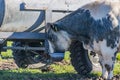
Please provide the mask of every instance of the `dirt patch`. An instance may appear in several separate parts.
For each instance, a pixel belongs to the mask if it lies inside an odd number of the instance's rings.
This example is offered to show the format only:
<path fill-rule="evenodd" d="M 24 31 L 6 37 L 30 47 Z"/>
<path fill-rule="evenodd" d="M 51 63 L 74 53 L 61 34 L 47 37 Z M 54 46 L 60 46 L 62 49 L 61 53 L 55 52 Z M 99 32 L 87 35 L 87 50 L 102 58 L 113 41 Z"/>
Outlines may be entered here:
<path fill-rule="evenodd" d="M 9 59 L 8 60 L 4 60 L 0 61 L 0 70 L 7 70 L 14 69 L 18 68 L 16 64 L 15 64 L 13 60 Z"/>

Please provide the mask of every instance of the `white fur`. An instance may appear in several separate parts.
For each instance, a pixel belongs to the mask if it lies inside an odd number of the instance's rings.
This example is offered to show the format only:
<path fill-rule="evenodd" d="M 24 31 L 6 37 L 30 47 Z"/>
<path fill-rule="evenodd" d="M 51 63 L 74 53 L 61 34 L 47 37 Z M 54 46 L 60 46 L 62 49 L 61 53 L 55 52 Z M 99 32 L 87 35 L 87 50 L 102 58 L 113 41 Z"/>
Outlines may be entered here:
<path fill-rule="evenodd" d="M 69 47 L 71 43 L 70 35 L 66 32 L 64 31 L 58 31 L 56 34 L 58 38 L 57 44 L 61 50 L 68 50 Z"/>
<path fill-rule="evenodd" d="M 96 19 L 101 19 L 107 15 L 107 14 L 112 13 L 120 20 L 120 13 L 119 15 L 120 11 L 120 6 L 119 6 L 120 4 L 120 0 L 116 1 L 118 2 L 113 2 L 109 0 L 105 1 L 107 0 L 97 0 L 97 1 L 90 3 L 82 7 L 83 9 L 87 9 L 90 10 L 92 17 L 94 17 L 94 19 L 98 20 Z"/>
<path fill-rule="evenodd" d="M 55 32 L 53 29 L 52 32 L 54 35 L 55 37 L 56 35 L 57 39 L 54 43 L 53 41 L 54 45 L 51 45 L 53 44 L 49 41 L 48 40 L 49 44 L 49 49 L 50 53 L 53 53 L 54 51 L 55 46 L 57 46 L 57 49 L 58 47 L 60 51 L 64 51 L 68 50 L 69 47 L 71 43 L 71 39 L 69 34 L 65 31 L 59 31 Z"/>
<path fill-rule="evenodd" d="M 90 10 L 92 17 L 94 17 L 94 19 L 98 20 L 97 19 L 101 19 L 106 16 L 109 12 L 110 11 L 110 7 L 107 5 L 102 4 L 103 3 L 103 1 L 95 1 L 95 2 L 88 4 L 82 7 L 83 9 L 87 9 Z M 100 5 L 101 4 L 101 5 Z"/>
<path fill-rule="evenodd" d="M 99 55 L 99 61 L 101 62 L 102 65 L 102 76 L 103 76 L 103 78 L 106 78 L 107 77 L 107 79 L 111 79 L 113 77 L 113 71 L 111 70 L 109 74 L 108 73 L 106 74 L 106 68 L 105 68 L 105 64 L 107 64 L 110 65 L 111 68 L 114 63 L 114 61 L 112 60 L 112 57 L 114 57 L 114 55 L 117 50 L 117 47 L 116 47 L 112 49 L 112 48 L 107 46 L 107 41 L 105 39 L 103 41 L 100 41 L 98 43 L 96 41 L 94 41 L 92 46 L 93 46 L 93 51 L 96 52 Z M 91 50 L 91 48 L 88 47 L 86 47 L 89 50 L 90 49 Z M 88 45 L 89 46 L 89 45 Z M 108 77 L 107 77 L 108 76 Z"/>
<path fill-rule="evenodd" d="M 111 13 L 107 13 L 111 16 L 110 20 L 111 19 L 113 26 L 113 27 L 117 27 L 119 24 L 118 20 L 114 13 L 110 12 Z"/>
<path fill-rule="evenodd" d="M 90 12 L 92 16 L 95 20 L 99 19 L 103 19 L 101 18 L 106 17 L 106 15 L 110 15 L 111 17 L 112 23 L 114 28 L 119 25 L 120 27 L 120 0 L 96 0 L 96 1 L 83 6 L 82 8 L 84 9 L 88 9 Z M 111 67 L 114 63 L 114 60 L 113 62 L 112 57 L 114 57 L 115 52 L 116 52 L 118 47 L 120 44 L 119 42 L 118 44 L 116 40 L 115 44 L 117 44 L 117 48 L 116 46 L 113 50 L 110 46 L 109 48 L 106 43 L 107 43 L 106 40 L 102 40 L 104 41 L 99 41 L 98 44 L 95 40 L 93 43 L 92 47 L 91 49 L 91 45 L 84 45 L 84 47 L 90 49 L 88 50 L 92 50 L 96 52 L 97 54 L 98 52 L 99 58 L 103 66 L 102 71 L 102 75 L 105 79 L 106 75 L 106 70 L 104 66 L 106 64 L 110 65 Z M 112 69 L 108 75 L 107 79 L 111 79 L 113 76 L 113 72 Z M 118 39 L 119 41 L 119 38 Z"/>
<path fill-rule="evenodd" d="M 53 46 L 49 40 L 48 39 L 49 48 L 49 52 L 52 53 L 54 52 L 54 50 Z"/>

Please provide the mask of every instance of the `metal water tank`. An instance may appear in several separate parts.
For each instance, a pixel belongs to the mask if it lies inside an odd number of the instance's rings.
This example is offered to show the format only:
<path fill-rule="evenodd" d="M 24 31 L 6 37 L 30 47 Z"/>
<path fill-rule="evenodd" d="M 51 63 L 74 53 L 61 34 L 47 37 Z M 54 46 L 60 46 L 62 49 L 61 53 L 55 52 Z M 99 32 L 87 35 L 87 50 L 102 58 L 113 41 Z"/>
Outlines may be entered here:
<path fill-rule="evenodd" d="M 31 6 L 31 4 L 33 9 L 35 8 L 39 8 L 39 6 L 43 5 L 47 5 L 49 9 L 54 10 L 54 9 L 57 10 L 76 10 L 76 9 L 81 7 L 83 5 L 89 2 L 91 2 L 91 0 L 81 1 L 83 0 L 0 0 L 0 31 L 7 32 L 24 32 L 22 31 L 30 32 L 35 30 L 45 25 L 44 23 L 45 17 L 46 16 L 44 11 L 31 11 L 21 10 L 22 7 L 23 9 L 23 5 L 26 4 Z M 53 21 L 55 21 L 68 14 L 62 13 L 53 13 L 52 15 Z"/>

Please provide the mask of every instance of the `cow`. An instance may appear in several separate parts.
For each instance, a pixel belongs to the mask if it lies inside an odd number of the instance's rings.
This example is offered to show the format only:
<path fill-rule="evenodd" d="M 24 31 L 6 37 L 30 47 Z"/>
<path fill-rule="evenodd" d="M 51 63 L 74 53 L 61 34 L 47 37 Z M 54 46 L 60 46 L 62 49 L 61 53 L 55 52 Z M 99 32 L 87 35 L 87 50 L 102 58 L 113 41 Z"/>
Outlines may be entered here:
<path fill-rule="evenodd" d="M 97 1 L 87 4 L 82 7 L 71 13 L 59 20 L 53 23 L 49 23 L 46 25 L 47 29 L 47 36 L 49 44 L 49 47 L 50 53 L 57 52 L 63 52 L 69 49 L 72 40 L 77 40 L 82 42 L 85 49 L 92 51 L 98 54 L 99 58 L 99 62 L 102 68 L 102 77 L 105 79 L 112 79 L 113 75 L 114 63 L 115 63 L 116 55 L 119 50 L 120 44 L 120 6 L 120 1 L 114 2 L 107 0 L 108 1 L 98 0 Z"/>

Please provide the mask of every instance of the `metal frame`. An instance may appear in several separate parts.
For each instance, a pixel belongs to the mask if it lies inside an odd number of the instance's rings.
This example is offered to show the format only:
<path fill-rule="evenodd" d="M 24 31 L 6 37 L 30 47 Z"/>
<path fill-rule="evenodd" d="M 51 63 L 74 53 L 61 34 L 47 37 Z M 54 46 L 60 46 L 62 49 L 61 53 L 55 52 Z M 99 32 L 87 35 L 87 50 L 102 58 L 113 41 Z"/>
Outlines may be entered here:
<path fill-rule="evenodd" d="M 2 24 L 5 12 L 5 1 L 3 0 L 0 1 L 2 4 L 0 4 L 0 10 L 1 8 L 0 13 L 1 16 L 0 17 L 0 27 Z"/>
<path fill-rule="evenodd" d="M 4 45 L 2 44 L 4 43 L 8 40 L 15 41 L 33 41 L 31 40 L 37 41 L 41 41 L 41 40 L 45 41 L 45 47 L 6 47 L 6 46 L 2 48 L 3 50 L 12 49 L 17 50 L 15 49 L 20 50 L 33 50 L 46 51 L 44 52 L 49 53 L 48 48 L 49 45 L 48 44 L 46 36 L 46 25 L 45 28 L 45 33 L 31 32 L 0 32 L 0 40 L 1 38 L 0 43 L 0 45 Z M 64 13 L 68 13 L 73 11 L 69 11 L 64 9 L 56 9 L 52 10 L 48 8 L 50 7 L 47 5 L 38 4 L 40 5 L 36 7 L 33 6 L 35 5 L 30 5 L 23 2 L 23 3 L 20 4 L 20 10 L 23 11 L 45 11 L 45 16 L 44 14 L 45 20 L 45 26 L 48 22 L 52 22 L 52 12 L 56 12 L 61 13 L 59 12 Z"/>
<path fill-rule="evenodd" d="M 46 39 L 45 36 L 46 31 L 45 32 L 45 33 L 31 32 L 0 32 L 0 39 L 15 40 L 45 40 Z M 45 11 L 45 25 L 48 24 L 47 23 L 52 21 L 52 12 L 55 12 L 68 13 L 73 11 L 69 11 L 64 9 L 56 9 L 52 10 L 48 8 L 48 5 L 44 5 L 40 4 L 39 6 L 35 7 L 33 6 L 35 5 L 30 5 L 25 3 L 21 3 L 20 8 L 21 11 Z M 45 31 L 46 29 L 46 27 L 47 26 L 45 26 Z"/>
<path fill-rule="evenodd" d="M 1 39 L 14 40 L 44 40 L 45 38 L 45 34 L 44 33 L 30 32 L 0 32 L 0 37 Z"/>
<path fill-rule="evenodd" d="M 27 51 L 31 50 L 40 51 L 45 51 L 45 48 L 43 47 L 31 47 L 25 46 L 23 47 L 3 47 L 3 49 L 5 49 L 6 51 L 6 49 L 19 50 L 23 50 Z"/>
<path fill-rule="evenodd" d="M 21 3 L 22 8 L 21 6 L 20 8 L 21 12 L 22 10 L 25 11 L 23 10 L 28 11 L 44 11 L 51 10 L 53 12 L 62 12 L 63 13 L 72 12 L 74 10 L 68 10 L 64 8 L 58 8 L 50 9 L 48 5 L 49 4 L 40 4 L 35 7 L 33 6 L 35 5 L 30 5 L 26 3 L 22 2 L 24 3 Z"/>

